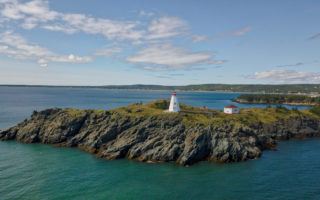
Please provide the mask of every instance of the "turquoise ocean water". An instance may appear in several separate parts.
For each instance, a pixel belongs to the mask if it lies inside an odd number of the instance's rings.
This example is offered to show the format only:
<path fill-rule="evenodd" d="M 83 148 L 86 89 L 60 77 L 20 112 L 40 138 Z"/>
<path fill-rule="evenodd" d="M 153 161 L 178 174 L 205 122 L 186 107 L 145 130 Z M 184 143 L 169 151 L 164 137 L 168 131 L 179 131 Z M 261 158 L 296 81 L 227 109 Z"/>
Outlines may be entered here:
<path fill-rule="evenodd" d="M 13 141 L 7 142 L 0 142 L 0 199 L 159 199 L 268 199 L 272 200 L 281 199 L 320 199 L 320 139 L 295 140 L 280 143 L 277 151 L 266 151 L 260 159 L 240 163 L 226 164 L 219 164 L 203 162 L 190 167 L 181 167 L 172 163 L 154 164 L 148 164 L 125 160 L 110 161 L 99 159 L 94 156 L 76 149 L 53 147 L 49 145 L 35 144 L 21 144 Z M 156 99 L 170 97 L 170 91 L 140 91 L 112 90 L 77 88 L 46 88 L 0 87 L 0 130 L 13 125 L 29 116 L 32 111 L 53 107 L 68 107 L 108 109 L 141 101 L 146 102 Z M 197 106 L 206 106 L 217 109 L 222 109 L 224 105 L 231 103 L 230 99 L 237 97 L 237 93 L 179 92 L 178 97 L 181 102 Z M 250 106 L 261 107 L 266 105 L 239 105 L 243 107 Z"/>

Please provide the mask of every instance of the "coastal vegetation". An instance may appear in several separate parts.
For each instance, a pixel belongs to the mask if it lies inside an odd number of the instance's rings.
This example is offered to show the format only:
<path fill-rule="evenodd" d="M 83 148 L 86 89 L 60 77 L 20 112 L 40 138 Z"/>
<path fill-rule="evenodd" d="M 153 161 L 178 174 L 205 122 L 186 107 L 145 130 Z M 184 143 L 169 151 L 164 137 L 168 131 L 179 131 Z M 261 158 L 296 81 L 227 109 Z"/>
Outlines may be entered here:
<path fill-rule="evenodd" d="M 183 104 L 180 105 L 181 110 L 180 113 L 171 113 L 165 112 L 169 105 L 169 101 L 163 100 L 158 100 L 147 104 L 142 104 L 138 103 L 112 110 L 110 111 L 113 112 L 121 113 L 127 116 L 134 117 L 149 117 L 153 116 L 167 118 L 173 117 L 174 118 L 180 118 L 183 123 L 188 126 L 193 126 L 197 124 L 206 125 L 212 125 L 214 126 L 224 124 L 224 123 L 235 124 L 239 123 L 249 125 L 253 125 L 259 123 L 273 123 L 279 120 L 285 120 L 291 118 L 297 117 L 303 115 L 307 115 L 314 118 L 318 118 L 320 115 L 320 111 L 319 107 L 308 110 L 304 110 L 288 109 L 282 106 L 261 108 L 241 108 L 239 114 L 229 115 L 224 113 L 220 110 L 217 110 L 200 107 L 195 107 Z"/>
<path fill-rule="evenodd" d="M 320 116 L 320 106 L 315 106 L 311 108 L 310 111 L 312 113 L 316 115 Z"/>
<path fill-rule="evenodd" d="M 320 110 L 318 106 L 308 110 L 291 110 L 280 106 L 273 108 L 251 108 L 241 109 L 239 114 L 228 115 L 219 110 L 181 105 L 181 112 L 177 113 L 166 112 L 169 102 L 165 100 L 160 100 L 145 104 L 139 103 L 110 110 L 85 110 L 69 108 L 65 109 L 49 109 L 39 112 L 35 111 L 30 118 L 7 130 L 0 132 L 0 140 L 15 140 L 26 143 L 39 143 L 52 144 L 60 146 L 77 147 L 94 154 L 101 158 L 110 159 L 128 158 L 145 162 L 175 162 L 182 165 L 190 165 L 203 160 L 222 162 L 237 162 L 260 157 L 263 150 L 275 148 L 277 140 L 294 138 L 320 136 Z"/>
<path fill-rule="evenodd" d="M 309 96 L 305 95 L 299 95 L 279 94 L 242 94 L 235 99 L 233 100 L 239 103 L 244 103 L 265 104 L 282 104 L 301 105 L 320 105 L 320 96 L 314 97 Z"/>

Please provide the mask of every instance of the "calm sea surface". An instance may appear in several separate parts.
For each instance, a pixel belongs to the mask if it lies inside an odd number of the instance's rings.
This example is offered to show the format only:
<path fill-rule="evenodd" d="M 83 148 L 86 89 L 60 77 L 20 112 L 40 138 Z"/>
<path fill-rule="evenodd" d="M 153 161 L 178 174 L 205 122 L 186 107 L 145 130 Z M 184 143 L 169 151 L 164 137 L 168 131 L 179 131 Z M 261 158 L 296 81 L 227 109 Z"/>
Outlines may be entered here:
<path fill-rule="evenodd" d="M 304 140 L 283 142 L 279 144 L 278 151 L 265 151 L 261 159 L 246 162 L 230 164 L 217 164 L 205 162 L 186 168 L 171 163 L 157 164 L 148 164 L 125 160 L 109 161 L 99 159 L 94 156 L 76 149 L 64 148 L 56 148 L 49 145 L 33 144 L 22 144 L 15 142 L 0 142 L 0 199 L 159 199 L 271 199 L 320 199 L 320 139 L 308 139 Z M 73 88 L 0 87 L 0 129 L 4 129 L 13 125 L 29 116 L 32 111 L 55 107 L 67 107 L 86 108 L 109 109 L 141 101 L 146 102 L 156 99 L 170 97 L 170 91 L 140 91 Z M 232 99 L 239 95 L 235 93 L 189 92 L 178 92 L 180 102 L 197 106 L 208 106 L 209 108 L 222 109 L 224 105 L 230 104 Z M 265 107 L 265 105 L 238 105 L 242 107 Z"/>

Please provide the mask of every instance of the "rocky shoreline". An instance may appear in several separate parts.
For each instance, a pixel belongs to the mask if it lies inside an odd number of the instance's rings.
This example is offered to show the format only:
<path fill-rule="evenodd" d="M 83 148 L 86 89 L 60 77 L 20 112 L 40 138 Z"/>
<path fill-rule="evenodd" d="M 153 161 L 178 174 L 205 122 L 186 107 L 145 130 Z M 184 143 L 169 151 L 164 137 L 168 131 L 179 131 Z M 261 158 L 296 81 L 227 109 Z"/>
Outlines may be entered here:
<path fill-rule="evenodd" d="M 136 104 L 130 106 L 108 111 L 65 109 L 49 109 L 38 112 L 34 112 L 30 118 L 7 130 L 0 132 L 0 140 L 15 140 L 25 143 L 40 143 L 71 147 L 77 147 L 105 159 L 115 159 L 126 158 L 146 162 L 175 162 L 181 165 L 190 165 L 203 160 L 226 163 L 243 161 L 260 157 L 263 150 L 275 148 L 277 140 L 286 140 L 292 138 L 299 138 L 320 136 L 320 117 L 307 111 L 278 110 L 274 108 L 256 109 L 247 109 L 241 110 L 240 114 L 235 116 L 228 116 L 219 111 L 209 110 L 203 112 L 193 107 L 181 107 L 189 112 L 173 113 L 167 113 L 163 112 L 166 102 L 155 102 L 147 105 Z"/>

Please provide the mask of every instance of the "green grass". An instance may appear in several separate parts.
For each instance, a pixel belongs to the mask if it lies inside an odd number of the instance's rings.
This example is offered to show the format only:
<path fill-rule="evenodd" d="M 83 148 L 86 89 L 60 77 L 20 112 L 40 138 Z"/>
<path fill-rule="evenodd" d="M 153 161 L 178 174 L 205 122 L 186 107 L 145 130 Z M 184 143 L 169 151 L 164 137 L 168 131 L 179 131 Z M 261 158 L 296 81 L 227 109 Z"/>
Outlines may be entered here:
<path fill-rule="evenodd" d="M 227 124 L 235 126 L 240 125 L 251 125 L 260 123 L 269 124 L 273 123 L 279 120 L 286 120 L 292 117 L 297 117 L 303 115 L 313 118 L 320 119 L 320 109 L 316 107 L 310 110 L 304 110 L 300 111 L 296 110 L 290 110 L 282 107 L 276 108 L 252 108 L 240 109 L 240 114 L 226 114 L 221 111 L 185 105 L 181 103 L 181 112 L 177 113 L 173 113 L 167 112 L 169 102 L 165 100 L 158 100 L 145 104 L 137 103 L 107 111 L 105 110 L 91 110 L 91 112 L 97 115 L 102 115 L 107 112 L 122 115 L 131 118 L 141 118 L 156 117 L 159 119 L 173 119 L 171 120 L 179 119 L 187 126 L 193 126 L 197 124 L 217 126 Z M 73 117 L 81 116 L 85 114 L 85 111 L 76 109 L 66 109 L 68 114 Z"/>
<path fill-rule="evenodd" d="M 76 109 L 70 108 L 66 108 L 68 109 L 65 109 L 66 114 L 70 115 L 69 116 L 74 118 L 82 116 L 86 114 L 85 110 Z"/>
<path fill-rule="evenodd" d="M 320 106 L 315 106 L 311 108 L 310 111 L 312 113 L 318 116 L 320 116 Z"/>

